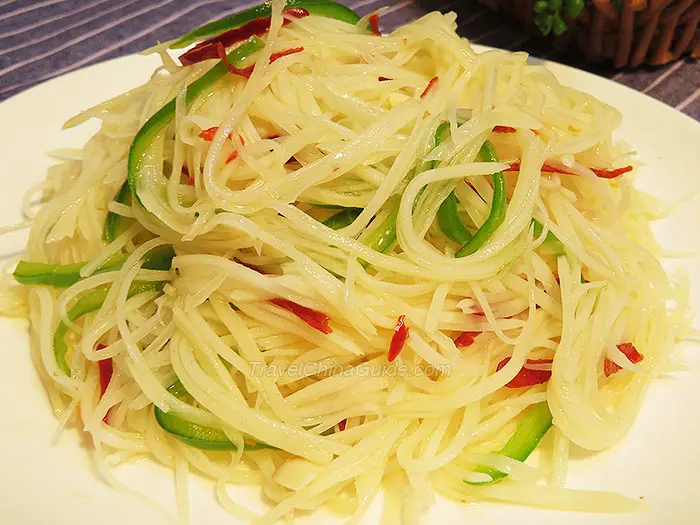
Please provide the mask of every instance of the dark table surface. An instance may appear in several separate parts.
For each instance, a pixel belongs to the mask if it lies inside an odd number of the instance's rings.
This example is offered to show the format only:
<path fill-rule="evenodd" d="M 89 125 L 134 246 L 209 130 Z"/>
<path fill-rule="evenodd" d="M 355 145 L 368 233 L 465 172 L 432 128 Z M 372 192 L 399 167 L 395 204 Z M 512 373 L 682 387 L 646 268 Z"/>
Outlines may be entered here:
<path fill-rule="evenodd" d="M 144 49 L 159 41 L 172 39 L 194 27 L 244 8 L 258 4 L 262 0 L 0 0 L 0 101 L 39 83 L 81 67 Z M 360 14 L 364 15 L 383 6 L 389 6 L 382 16 L 382 31 L 388 31 L 433 10 L 458 12 L 459 33 L 475 43 L 516 50 L 525 50 L 538 57 L 565 63 L 595 72 L 656 98 L 700 121 L 700 62 L 688 58 L 663 67 L 620 71 L 604 66 L 587 64 L 578 56 L 561 54 L 553 50 L 546 40 L 528 36 L 519 27 L 502 16 L 491 12 L 474 0 L 343 0 Z"/>

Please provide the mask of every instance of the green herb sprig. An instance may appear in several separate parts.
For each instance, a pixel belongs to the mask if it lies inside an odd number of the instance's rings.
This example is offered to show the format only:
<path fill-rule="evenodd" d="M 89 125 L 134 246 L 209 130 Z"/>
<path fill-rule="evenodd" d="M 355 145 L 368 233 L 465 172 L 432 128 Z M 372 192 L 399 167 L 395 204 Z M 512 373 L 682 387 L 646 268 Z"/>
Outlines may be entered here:
<path fill-rule="evenodd" d="M 534 19 L 535 23 L 545 37 L 551 33 L 559 36 L 568 29 L 568 25 L 564 18 L 564 12 L 569 18 L 574 19 L 579 15 L 585 6 L 585 0 L 539 0 L 534 5 L 534 10 L 535 14 Z"/>

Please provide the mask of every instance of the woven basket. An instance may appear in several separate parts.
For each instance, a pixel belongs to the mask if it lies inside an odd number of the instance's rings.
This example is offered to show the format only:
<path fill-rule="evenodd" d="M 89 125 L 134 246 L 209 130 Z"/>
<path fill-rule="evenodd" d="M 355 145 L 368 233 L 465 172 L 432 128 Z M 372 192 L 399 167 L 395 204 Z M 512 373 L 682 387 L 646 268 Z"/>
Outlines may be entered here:
<path fill-rule="evenodd" d="M 655 65 L 666 64 L 690 53 L 694 57 L 700 56 L 700 0 L 621 0 L 621 9 L 616 8 L 611 0 L 591 0 L 575 20 L 570 22 L 569 30 L 553 39 L 556 49 L 565 49 L 574 45 L 584 52 L 588 59 L 595 62 L 612 60 L 617 68 L 636 67 L 642 64 Z M 536 0 L 478 0 L 492 9 L 503 12 L 518 19 L 532 33 L 538 33 L 533 18 L 533 7 Z"/>

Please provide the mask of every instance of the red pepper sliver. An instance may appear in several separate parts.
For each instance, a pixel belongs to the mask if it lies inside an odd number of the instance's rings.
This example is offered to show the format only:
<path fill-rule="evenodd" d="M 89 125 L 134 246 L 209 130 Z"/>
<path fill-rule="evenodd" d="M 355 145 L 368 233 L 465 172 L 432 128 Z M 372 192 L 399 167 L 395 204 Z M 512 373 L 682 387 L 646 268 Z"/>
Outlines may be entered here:
<path fill-rule="evenodd" d="M 103 396 L 111 380 L 113 373 L 113 365 L 112 358 L 108 358 L 108 359 L 97 361 L 98 367 L 100 383 L 100 398 Z M 98 344 L 96 348 L 98 351 L 107 347 L 102 344 Z"/>
<path fill-rule="evenodd" d="M 420 97 L 421 99 L 425 97 L 435 85 L 438 81 L 440 79 L 436 76 L 435 75 L 428 83 L 426 87 L 422 93 Z"/>
<path fill-rule="evenodd" d="M 409 335 L 409 330 L 405 323 L 405 315 L 401 315 L 397 320 L 394 329 L 394 333 L 391 340 L 387 358 L 390 363 L 396 358 L 402 350 Z"/>
<path fill-rule="evenodd" d="M 617 177 L 625 173 L 629 172 L 633 170 L 632 166 L 629 165 L 624 167 L 611 170 L 603 169 L 591 168 L 591 172 L 592 171 L 600 178 L 608 179 L 612 179 Z"/>
<path fill-rule="evenodd" d="M 208 142 L 212 141 L 215 135 L 218 130 L 218 126 L 215 126 L 201 131 L 199 135 L 199 137 Z"/>
<path fill-rule="evenodd" d="M 373 13 L 373 14 L 369 16 L 368 21 L 370 25 L 372 31 L 374 35 L 381 36 L 381 33 L 379 29 L 379 23 L 380 15 L 377 13 Z"/>
<path fill-rule="evenodd" d="M 517 132 L 516 128 L 515 128 L 508 126 L 500 126 L 498 125 L 493 127 L 493 132 L 498 133 L 515 133 Z"/>
<path fill-rule="evenodd" d="M 238 68 L 230 64 L 230 63 L 226 58 L 225 52 L 222 45 L 219 51 L 219 56 L 226 65 L 230 73 L 245 77 L 246 78 L 250 78 L 254 70 L 254 65 L 248 66 L 244 68 Z M 297 47 L 271 54 L 269 63 L 272 63 L 281 58 L 286 56 L 304 51 L 304 47 Z"/>
<path fill-rule="evenodd" d="M 541 384 L 546 382 L 551 378 L 552 372 L 549 370 L 534 370 L 523 367 L 513 379 L 508 383 L 505 386 L 509 388 L 521 388 Z M 543 359 L 541 360 L 527 360 L 527 364 L 539 364 L 552 363 L 552 360 L 548 359 Z M 497 371 L 499 371 L 509 362 L 511 358 L 507 357 L 500 362 L 497 366 Z"/>
<path fill-rule="evenodd" d="M 113 373 L 113 362 L 111 358 L 107 359 L 98 361 L 99 374 L 100 378 L 100 398 L 103 396 L 107 389 L 112 377 Z"/>
<path fill-rule="evenodd" d="M 245 68 L 239 68 L 232 65 L 228 59 L 224 46 L 220 43 L 217 43 L 216 46 L 217 55 L 226 66 L 229 72 L 229 73 L 249 78 L 253 72 L 254 66 L 250 66 Z"/>
<path fill-rule="evenodd" d="M 272 63 L 283 57 L 298 53 L 305 51 L 303 46 L 298 47 L 292 48 L 271 54 L 270 63 Z"/>
<path fill-rule="evenodd" d="M 590 168 L 598 177 L 606 179 L 612 179 L 633 170 L 632 166 L 625 166 L 627 167 L 618 168 L 614 170 L 599 169 L 595 168 Z M 551 173 L 575 174 L 564 168 L 559 168 L 546 163 L 544 163 L 541 169 L 542 172 Z M 503 171 L 509 172 L 520 171 L 520 162 L 517 161 L 510 164 L 509 168 Z"/>
<path fill-rule="evenodd" d="M 111 381 L 113 374 L 113 362 L 112 358 L 97 361 L 99 375 L 100 391 L 100 399 L 103 397 Z M 109 415 L 109 409 L 107 413 L 103 418 L 103 422 L 108 423 Z M 106 345 L 98 344 L 96 349 L 99 350 L 104 349 Z"/>
<path fill-rule="evenodd" d="M 190 185 L 194 185 L 195 183 L 194 176 L 190 174 L 188 169 L 185 165 L 182 168 L 182 173 L 185 177 L 185 183 Z"/>
<path fill-rule="evenodd" d="M 254 35 L 260 35 L 266 33 L 270 27 L 270 17 L 263 17 L 251 21 L 238 28 L 230 30 L 209 39 L 201 42 L 183 54 L 179 57 L 180 61 L 183 66 L 191 65 L 197 63 L 210 59 L 220 58 L 219 50 L 219 46 L 225 49 L 238 42 L 245 40 Z M 292 8 L 284 11 L 285 18 L 283 24 L 286 25 L 292 22 L 288 17 L 297 18 L 301 18 L 309 15 L 308 10 L 301 8 Z"/>
<path fill-rule="evenodd" d="M 233 151 L 229 156 L 226 161 L 226 164 L 228 164 L 232 162 L 237 159 L 238 155 L 238 153 L 237 151 Z"/>
<path fill-rule="evenodd" d="M 640 362 L 644 359 L 644 356 L 638 352 L 635 346 L 630 342 L 618 344 L 617 347 L 627 358 L 631 363 L 636 364 Z M 606 357 L 604 363 L 604 373 L 606 377 L 614 374 L 623 369 L 611 360 Z"/>
<path fill-rule="evenodd" d="M 465 348 L 471 346 L 475 341 L 476 336 L 478 336 L 481 332 L 464 332 L 456 338 L 454 342 L 457 348 Z"/>
<path fill-rule="evenodd" d="M 343 419 L 338 423 L 338 427 L 339 431 L 344 431 L 346 427 L 347 423 L 347 419 Z"/>
<path fill-rule="evenodd" d="M 305 307 L 294 302 L 281 298 L 277 298 L 269 301 L 269 302 L 286 310 L 297 316 L 300 319 L 313 328 L 325 334 L 331 334 L 332 330 L 328 323 L 330 317 L 324 313 Z"/>
<path fill-rule="evenodd" d="M 572 174 L 572 173 L 562 168 L 558 168 L 551 165 L 545 162 L 541 168 L 541 172 L 552 173 L 561 173 Z M 517 161 L 510 164 L 509 168 L 503 171 L 507 172 L 520 171 L 521 163 Z"/>
<path fill-rule="evenodd" d="M 382 76 L 379 76 L 378 79 L 378 81 L 382 82 L 386 81 L 390 81 L 394 79 L 391 78 Z"/>

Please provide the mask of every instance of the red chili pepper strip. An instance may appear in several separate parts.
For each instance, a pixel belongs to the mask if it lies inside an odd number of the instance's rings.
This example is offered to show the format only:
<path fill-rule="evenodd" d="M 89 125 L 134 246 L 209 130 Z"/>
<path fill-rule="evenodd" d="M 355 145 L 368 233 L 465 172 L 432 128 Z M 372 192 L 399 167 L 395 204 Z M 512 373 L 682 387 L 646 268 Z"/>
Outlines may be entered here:
<path fill-rule="evenodd" d="M 245 68 L 239 68 L 232 65 L 228 59 L 224 46 L 220 42 L 217 46 L 217 55 L 225 65 L 229 73 L 243 76 L 248 79 L 252 74 L 254 66 L 250 66 Z"/>
<path fill-rule="evenodd" d="M 270 63 L 272 63 L 281 58 L 289 55 L 299 53 L 304 51 L 303 45 L 298 47 L 292 48 L 271 54 Z"/>
<path fill-rule="evenodd" d="M 391 340 L 387 358 L 389 362 L 393 362 L 402 350 L 409 335 L 409 329 L 405 323 L 405 315 L 401 315 L 397 320 L 394 329 L 394 333 Z"/>
<path fill-rule="evenodd" d="M 225 49 L 220 45 L 218 50 L 220 59 L 225 63 L 230 73 L 245 77 L 246 78 L 250 78 L 254 70 L 254 65 L 243 68 L 238 68 L 230 64 L 226 56 Z M 272 63 L 281 58 L 293 54 L 305 51 L 303 47 L 297 47 L 271 54 L 269 63 Z"/>
<path fill-rule="evenodd" d="M 253 20 L 238 28 L 230 30 L 200 43 L 179 57 L 180 61 L 183 66 L 191 65 L 206 60 L 219 58 L 218 46 L 222 46 L 226 48 L 238 42 L 245 40 L 254 35 L 260 35 L 265 33 L 270 29 L 271 17 L 265 17 Z M 297 18 L 301 18 L 309 15 L 308 10 L 301 8 L 292 8 L 284 11 L 285 18 L 283 24 L 284 26 L 292 22 L 288 17 Z"/>
<path fill-rule="evenodd" d="M 313 328 L 325 334 L 331 334 L 332 330 L 328 323 L 330 317 L 323 313 L 303 306 L 285 299 L 277 298 L 269 301 L 269 302 L 286 310 L 297 316 L 300 319 Z"/>
<path fill-rule="evenodd" d="M 628 342 L 617 345 L 617 347 L 627 358 L 631 363 L 635 364 L 641 362 L 644 358 L 644 356 L 638 352 L 636 348 L 633 344 Z M 606 377 L 608 377 L 623 369 L 620 366 L 606 357 L 604 363 L 604 373 Z"/>
<path fill-rule="evenodd" d="M 381 37 L 381 33 L 379 29 L 379 23 L 380 15 L 377 13 L 373 13 L 373 14 L 369 16 L 368 21 L 371 28 L 373 34 Z"/>
<path fill-rule="evenodd" d="M 201 131 L 199 135 L 199 137 L 208 142 L 212 141 L 215 135 L 218 130 L 218 126 L 215 126 Z"/>
<path fill-rule="evenodd" d="M 609 179 L 613 179 L 625 173 L 629 172 L 633 170 L 632 166 L 629 165 L 624 167 L 611 170 L 591 168 L 591 172 L 592 171 L 600 178 Z"/>
<path fill-rule="evenodd" d="M 111 381 L 113 374 L 113 362 L 112 358 L 97 361 L 98 366 L 100 387 L 100 399 L 103 397 Z M 103 417 L 103 422 L 108 423 L 109 412 Z M 106 345 L 98 344 L 96 349 L 99 350 L 104 349 Z"/>
<path fill-rule="evenodd" d="M 98 361 L 98 365 L 100 384 L 100 398 L 104 395 L 111 380 L 113 373 L 113 366 L 112 357 L 107 359 Z M 107 347 L 102 344 L 98 344 L 96 348 L 98 351 Z"/>
<path fill-rule="evenodd" d="M 454 342 L 457 348 L 465 348 L 471 346 L 475 341 L 476 336 L 478 336 L 481 332 L 464 332 L 456 338 Z"/>
<path fill-rule="evenodd" d="M 613 170 L 590 168 L 598 177 L 606 179 L 612 179 L 633 170 L 632 166 L 625 166 L 627 167 L 618 168 Z M 541 169 L 542 172 L 551 173 L 561 173 L 574 175 L 576 174 L 566 169 L 553 166 L 547 163 L 544 163 Z M 509 168 L 503 170 L 506 172 L 520 171 L 520 162 L 517 161 L 510 164 Z"/>
<path fill-rule="evenodd" d="M 552 372 L 549 370 L 536 370 L 523 367 L 513 379 L 508 383 L 505 386 L 509 388 L 518 388 L 527 387 L 547 382 L 551 378 Z M 527 364 L 547 364 L 552 363 L 552 359 L 544 359 L 540 360 L 527 360 Z M 500 362 L 497 366 L 497 371 L 499 371 L 509 362 L 511 358 L 507 357 Z"/>
<path fill-rule="evenodd" d="M 431 79 L 422 93 L 420 97 L 421 99 L 425 97 L 428 94 L 438 81 L 440 79 L 436 76 Z"/>
<path fill-rule="evenodd" d="M 338 427 L 339 431 L 344 431 L 346 427 L 347 423 L 347 419 L 343 419 L 338 423 Z"/>
<path fill-rule="evenodd" d="M 378 81 L 382 82 L 386 81 L 390 81 L 394 79 L 391 78 L 382 76 L 379 76 L 378 79 Z"/>
<path fill-rule="evenodd" d="M 113 362 L 111 358 L 107 359 L 98 361 L 99 374 L 100 378 L 100 398 L 103 396 L 107 389 L 112 377 L 113 373 Z"/>
<path fill-rule="evenodd" d="M 498 125 L 493 127 L 493 132 L 498 133 L 515 133 L 517 132 L 516 128 L 515 128 L 508 126 L 502 126 Z"/>
<path fill-rule="evenodd" d="M 226 161 L 226 164 L 228 164 L 232 162 L 237 159 L 238 155 L 238 152 L 236 151 L 232 151 L 234 152 L 230 154 Z"/>
<path fill-rule="evenodd" d="M 564 168 L 555 167 L 545 162 L 541 168 L 541 172 L 552 173 L 557 173 L 574 174 Z M 520 171 L 521 163 L 518 161 L 511 163 L 509 167 L 504 170 L 504 172 L 509 172 Z"/>
<path fill-rule="evenodd" d="M 185 177 L 185 183 L 189 185 L 194 185 L 195 183 L 194 176 L 190 174 L 188 169 L 185 165 L 182 168 L 182 173 Z"/>

